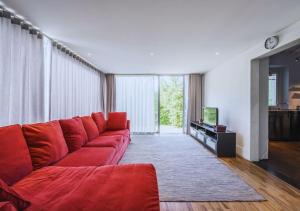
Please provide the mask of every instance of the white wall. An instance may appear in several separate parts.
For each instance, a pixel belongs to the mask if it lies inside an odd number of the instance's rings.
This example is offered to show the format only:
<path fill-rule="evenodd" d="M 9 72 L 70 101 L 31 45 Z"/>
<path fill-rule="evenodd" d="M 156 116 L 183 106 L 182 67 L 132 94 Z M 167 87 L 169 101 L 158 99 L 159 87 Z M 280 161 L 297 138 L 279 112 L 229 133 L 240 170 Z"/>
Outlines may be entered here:
<path fill-rule="evenodd" d="M 235 57 L 223 64 L 218 66 L 205 74 L 204 79 L 204 105 L 207 106 L 219 107 L 219 122 L 237 133 L 237 153 L 248 160 L 259 160 L 259 149 L 258 144 L 253 137 L 260 137 L 255 135 L 255 133 L 260 132 L 255 127 L 259 122 L 259 109 L 254 109 L 259 107 L 259 90 L 255 85 L 259 77 L 251 77 L 251 61 L 254 59 L 274 54 L 299 42 L 300 34 L 300 22 L 298 22 L 280 32 L 276 33 L 280 36 L 280 42 L 278 47 L 274 50 L 270 52 L 264 49 L 264 39 L 254 47 L 243 53 Z"/>

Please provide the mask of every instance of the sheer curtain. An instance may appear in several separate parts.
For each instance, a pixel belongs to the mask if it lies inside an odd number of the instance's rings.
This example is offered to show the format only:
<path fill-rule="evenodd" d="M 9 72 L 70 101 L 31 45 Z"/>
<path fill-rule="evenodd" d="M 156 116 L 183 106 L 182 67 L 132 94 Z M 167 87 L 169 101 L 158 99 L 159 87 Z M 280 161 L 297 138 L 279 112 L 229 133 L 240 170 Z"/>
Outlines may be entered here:
<path fill-rule="evenodd" d="M 103 95 L 101 81 L 104 81 L 101 78 L 100 72 L 86 66 L 60 50 L 56 48 L 52 48 L 51 71 L 51 78 L 50 109 L 50 119 L 69 118 L 78 115 L 90 115 L 91 112 L 103 110 Z"/>
<path fill-rule="evenodd" d="M 189 75 L 185 75 L 183 76 L 184 78 L 184 101 L 183 124 L 183 132 L 187 134 L 189 129 L 189 123 L 190 125 L 188 117 L 189 107 Z"/>
<path fill-rule="evenodd" d="M 158 76 L 127 76 L 117 75 L 116 78 L 116 111 L 123 111 L 127 112 L 128 117 L 131 122 L 131 131 L 135 133 L 154 133 L 158 131 Z"/>
<path fill-rule="evenodd" d="M 45 95 L 44 84 L 47 79 L 43 67 L 44 62 L 43 51 L 43 41 L 35 35 L 30 34 L 28 30 L 22 29 L 20 25 L 12 24 L 10 19 L 2 17 L 0 17 L 0 97 L 1 101 L 0 108 L 0 125 L 5 125 L 19 123 L 25 123 L 45 121 L 47 120 L 47 113 L 45 105 Z"/>

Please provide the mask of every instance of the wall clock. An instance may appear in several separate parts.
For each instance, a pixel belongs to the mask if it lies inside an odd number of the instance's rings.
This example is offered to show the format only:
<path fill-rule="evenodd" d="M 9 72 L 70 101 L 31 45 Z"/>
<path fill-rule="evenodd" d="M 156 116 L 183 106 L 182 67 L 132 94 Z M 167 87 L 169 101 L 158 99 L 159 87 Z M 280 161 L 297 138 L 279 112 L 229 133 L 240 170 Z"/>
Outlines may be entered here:
<path fill-rule="evenodd" d="M 268 49 L 273 49 L 278 45 L 279 41 L 279 37 L 277 36 L 274 36 L 267 38 L 265 42 L 265 48 Z"/>

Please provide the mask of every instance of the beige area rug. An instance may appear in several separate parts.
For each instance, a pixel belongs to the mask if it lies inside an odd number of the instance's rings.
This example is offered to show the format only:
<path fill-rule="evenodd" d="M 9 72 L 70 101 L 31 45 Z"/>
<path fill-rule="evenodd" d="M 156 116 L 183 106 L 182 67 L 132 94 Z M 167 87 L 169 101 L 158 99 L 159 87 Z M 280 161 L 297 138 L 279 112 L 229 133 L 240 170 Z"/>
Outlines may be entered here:
<path fill-rule="evenodd" d="M 120 163 L 151 163 L 155 166 L 157 174 L 159 187 L 160 201 L 194 201 L 192 202 L 200 201 L 262 201 L 264 198 L 219 160 L 210 152 L 194 139 L 189 136 L 183 135 L 137 135 L 132 137 L 132 142 L 129 146 L 123 158 Z"/>

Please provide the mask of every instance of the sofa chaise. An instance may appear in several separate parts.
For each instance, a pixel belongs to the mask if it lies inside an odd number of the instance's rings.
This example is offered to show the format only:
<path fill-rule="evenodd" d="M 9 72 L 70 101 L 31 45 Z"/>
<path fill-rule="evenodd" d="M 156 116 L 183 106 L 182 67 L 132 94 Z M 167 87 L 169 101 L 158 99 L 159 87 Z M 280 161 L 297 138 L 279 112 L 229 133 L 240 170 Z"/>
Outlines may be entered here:
<path fill-rule="evenodd" d="M 113 112 L 108 114 L 108 121 L 100 111 L 89 116 L 79 117 L 51 122 L 0 127 L 0 210 L 8 211 L 13 210 L 69 210 L 130 211 L 159 211 L 159 203 L 158 188 L 155 169 L 152 164 L 137 164 L 117 165 L 124 154 L 130 141 L 130 124 L 124 112 Z"/>

